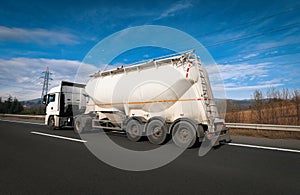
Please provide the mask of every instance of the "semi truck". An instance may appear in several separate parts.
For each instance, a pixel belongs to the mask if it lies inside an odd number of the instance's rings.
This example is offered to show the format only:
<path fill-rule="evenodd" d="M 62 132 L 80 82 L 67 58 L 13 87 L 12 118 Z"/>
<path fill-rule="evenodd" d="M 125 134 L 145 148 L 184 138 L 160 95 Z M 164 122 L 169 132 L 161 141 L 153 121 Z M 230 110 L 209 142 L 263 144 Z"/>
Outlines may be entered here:
<path fill-rule="evenodd" d="M 171 138 L 175 144 L 181 147 L 192 147 L 197 140 L 202 141 L 210 141 L 217 137 L 216 144 L 222 141 L 230 141 L 230 137 L 224 121 L 220 116 L 213 95 L 208 74 L 199 57 L 192 51 L 163 57 L 127 66 L 120 66 L 107 70 L 99 71 L 91 75 L 87 83 L 83 84 L 62 81 L 59 87 L 52 88 L 42 101 L 46 104 L 46 113 L 45 122 L 51 129 L 63 127 L 73 127 L 77 133 L 82 133 L 100 129 L 107 131 L 125 131 L 129 140 L 137 142 L 145 135 L 152 144 L 164 144 Z"/>

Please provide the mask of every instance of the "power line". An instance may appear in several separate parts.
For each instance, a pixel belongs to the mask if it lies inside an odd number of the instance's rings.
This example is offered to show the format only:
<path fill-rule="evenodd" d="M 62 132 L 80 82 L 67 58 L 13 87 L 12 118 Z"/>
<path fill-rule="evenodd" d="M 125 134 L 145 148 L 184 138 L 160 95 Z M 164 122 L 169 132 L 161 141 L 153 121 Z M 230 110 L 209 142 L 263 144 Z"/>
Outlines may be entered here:
<path fill-rule="evenodd" d="M 300 42 L 292 44 L 288 44 L 277 46 L 265 48 L 255 50 L 251 50 L 246 52 L 239 52 L 242 53 L 247 53 L 259 51 L 265 51 L 271 49 L 283 47 L 296 45 L 300 44 Z M 260 59 L 261 59 L 263 58 L 261 57 L 257 58 L 251 58 L 243 60 L 237 60 L 228 62 L 228 63 L 235 62 L 241 62 L 253 60 Z M 269 58 L 281 56 L 295 54 L 300 53 L 298 52 L 294 52 L 290 53 L 282 54 L 274 56 L 270 56 L 262 57 L 265 58 Z M 126 55 L 126 57 L 135 56 L 138 54 L 136 53 L 132 53 L 134 54 Z M 149 60 L 150 60 L 157 57 L 158 56 L 153 56 L 153 57 L 146 59 Z M 224 57 L 229 57 L 227 56 L 221 56 Z M 297 22 L 297 26 L 299 25 Z M 282 30 L 284 29 L 279 29 Z M 194 48 L 197 49 L 199 48 Z M 88 72 L 83 72 L 86 73 Z M 289 24 L 288 26 L 290 26 Z M 129 63 L 128 65 L 130 65 Z M 82 73 L 81 71 L 80 73 Z"/>
<path fill-rule="evenodd" d="M 232 27 L 226 28 L 221 28 L 217 30 L 212 31 L 198 36 L 198 37 L 201 36 L 208 36 L 212 34 L 230 29 L 235 29 L 240 27 L 245 26 L 249 24 L 255 23 L 262 20 L 264 21 L 265 20 L 272 18 L 289 13 L 296 11 L 300 9 L 300 7 L 294 7 L 296 8 L 292 8 L 285 10 L 284 11 L 273 14 L 266 16 L 254 19 L 250 21 L 242 23 L 240 23 Z"/>
<path fill-rule="evenodd" d="M 281 12 L 277 13 L 267 16 L 259 18 L 254 19 L 250 21 L 238 24 L 232 27 L 227 28 L 223 28 L 207 33 L 200 35 L 196 35 L 192 37 L 196 38 L 202 38 L 218 32 L 224 31 L 229 29 L 230 30 L 235 29 L 238 27 L 244 26 L 248 24 L 254 23 L 262 20 L 264 21 L 268 19 L 292 12 L 296 11 L 300 9 L 300 6 L 297 7 L 288 9 Z M 251 34 L 242 36 L 237 38 L 233 38 L 221 41 L 219 41 L 223 43 L 231 42 L 244 39 L 251 38 L 259 36 L 261 36 L 264 34 L 260 35 L 262 33 L 256 33 L 252 35 Z M 261 32 L 264 33 L 271 33 L 289 29 L 289 28 L 285 29 L 270 29 L 272 30 Z M 221 44 L 222 43 L 218 43 L 214 44 L 206 46 L 206 48 L 209 47 L 213 47 Z M 299 25 L 300 23 L 289 24 L 291 25 L 296 25 L 295 27 Z M 285 25 L 287 26 L 281 26 L 283 27 L 287 27 L 290 25 Z M 183 40 L 179 40 L 183 42 L 184 42 L 184 38 Z M 178 41 L 175 42 L 178 43 Z"/>
<path fill-rule="evenodd" d="M 266 34 L 270 34 L 287 30 L 300 26 L 300 23 L 295 23 L 291 24 L 282 26 L 279 28 L 272 28 L 262 32 L 251 34 L 249 34 L 237 37 L 224 40 L 220 41 L 210 45 L 206 46 L 206 48 L 211 47 L 213 47 L 227 43 L 238 41 L 246 39 L 253 38 L 266 35 Z M 136 56 L 138 54 L 136 53 L 132 53 L 134 54 L 126 55 L 127 58 L 132 56 Z M 180 42 L 185 42 L 182 40 L 177 40 L 176 43 L 177 44 Z M 168 44 L 170 45 L 174 44 L 174 41 L 172 40 L 173 41 Z M 194 49 L 202 49 L 200 48 L 191 48 Z M 148 59 L 150 60 L 154 57 L 150 58 Z M 188 49 L 187 47 L 186 49 Z M 190 47 L 189 49 L 191 49 Z"/>
<path fill-rule="evenodd" d="M 271 56 L 259 57 L 250 58 L 242 60 L 236 60 L 228 62 L 225 62 L 225 64 L 233 63 L 238 62 L 243 62 L 247 61 L 263 59 L 268 58 L 278 57 L 288 55 L 296 54 L 300 53 L 300 52 L 289 52 L 291 53 L 287 53 L 275 55 Z M 257 51 L 263 51 L 268 49 L 272 49 L 286 46 L 295 45 L 299 44 L 300 43 L 297 43 L 293 44 L 289 44 L 278 46 L 266 48 L 261 49 L 253 50 L 246 52 L 240 52 L 243 53 L 247 53 Z M 81 72 L 76 71 L 76 72 L 73 73 L 78 73 L 82 74 L 89 73 L 88 71 L 82 71 L 84 72 L 80 71 Z M 137 53 L 133 54 L 127 56 L 125 57 L 132 56 L 137 55 L 135 54 Z M 154 58 L 155 59 L 156 57 L 157 56 L 147 59 L 150 60 Z M 226 56 L 221 56 L 224 57 L 228 57 Z M 130 65 L 129 63 L 128 65 Z"/>
<path fill-rule="evenodd" d="M 300 9 L 300 6 L 294 8 L 290 8 L 281 12 L 280 12 L 266 16 L 254 19 L 250 21 L 238 24 L 232 27 L 223 28 L 200 35 L 195 35 L 192 37 L 197 38 L 201 38 L 209 36 L 218 32 L 222 32 L 222 31 L 235 29 L 239 27 L 254 23 L 258 22 L 259 21 L 264 21 L 268 19 L 276 17 L 280 15 L 282 15 L 296 11 Z M 206 46 L 206 48 L 215 46 L 215 44 L 210 45 Z M 273 29 L 271 30 L 275 32 L 278 31 L 282 31 L 280 30 Z M 229 39 L 225 40 L 224 39 L 224 43 L 228 43 L 227 42 Z M 252 38 L 252 36 L 250 33 L 250 37 L 246 37 L 248 38 Z M 179 40 L 183 42 L 184 42 L 184 38 L 183 40 Z M 229 42 L 232 42 L 237 40 L 233 40 Z M 256 33 L 255 36 L 256 37 L 258 33 Z M 178 43 L 178 40 L 175 42 Z M 216 44 L 219 45 L 220 45 L 220 43 Z M 300 23 L 296 23 L 294 24 L 298 24 Z M 284 30 L 286 29 L 281 29 Z M 231 38 L 234 39 L 236 38 Z M 223 41 L 219 41 L 222 42 L 223 42 Z"/>
<path fill-rule="evenodd" d="M 241 40 L 246 39 L 262 36 L 266 34 L 268 34 L 282 31 L 297 27 L 300 23 L 295 23 L 293 24 L 285 25 L 278 29 L 273 28 L 259 33 L 257 33 L 245 35 L 238 37 L 220 41 L 216 43 L 206 46 L 207 47 L 212 47 L 220 45 L 227 43 Z M 233 29 L 260 21 L 264 21 L 271 18 L 290 13 L 296 11 L 300 9 L 300 7 L 295 7 L 297 8 L 292 8 L 270 15 L 254 19 L 250 21 L 238 24 L 233 27 L 229 28 L 223 28 L 207 33 L 201 35 L 195 36 L 193 37 L 198 37 L 210 35 L 214 33 L 223 31 L 224 30 Z M 256 50 L 253 51 L 261 51 L 265 49 L 269 49 L 276 48 L 278 47 L 273 47 L 269 48 L 267 48 Z M 133 53 L 135 54 L 127 55 L 126 57 L 136 56 L 137 54 L 138 53 Z M 180 42 L 177 39 L 176 43 Z M 185 41 L 183 40 L 179 40 L 183 42 Z M 252 51 L 248 51 L 248 53 L 250 52 L 254 52 Z M 149 59 L 149 60 L 153 58 L 154 57 L 150 58 Z M 197 48 L 192 48 L 195 49 L 199 49 Z M 277 46 L 280 47 L 282 46 Z M 247 52 L 242 52 L 245 53 Z"/>
<path fill-rule="evenodd" d="M 277 57 L 289 55 L 296 54 L 300 53 L 300 51 L 296 51 L 298 52 L 293 52 L 281 54 L 270 56 L 258 57 L 250 58 L 242 60 L 236 60 L 223 63 L 221 64 L 227 65 L 225 64 L 230 64 L 240 62 L 242 62 L 256 60 L 268 58 L 272 58 Z"/>
<path fill-rule="evenodd" d="M 274 28 L 263 32 L 245 35 L 238 37 L 220 41 L 216 43 L 206 46 L 207 47 L 212 47 L 224 44 L 225 43 L 227 43 L 256 37 L 265 35 L 266 34 L 278 32 L 286 30 L 297 27 L 300 23 L 296 23 L 288 25 L 287 25 L 280 27 L 282 28 L 276 29 Z M 225 30 L 232 29 L 234 29 L 238 27 L 244 26 L 248 24 L 254 23 L 262 20 L 262 21 L 282 15 L 290 13 L 296 11 L 300 9 L 300 6 L 294 8 L 290 8 L 281 12 L 258 18 L 252 20 L 247 22 L 241 23 L 229 28 L 222 28 L 211 32 L 196 36 L 194 36 L 195 38 L 203 36 L 211 35 L 211 34 Z M 126 57 L 136 56 L 138 54 L 136 53 L 130 55 L 126 55 Z M 184 42 L 184 40 L 177 40 L 176 43 L 177 45 L 179 41 L 181 42 Z M 154 58 L 156 57 L 151 57 L 153 58 L 148 58 L 149 61 Z M 175 42 L 173 40 L 170 44 L 170 45 Z M 197 48 L 192 48 L 193 49 L 199 49 Z M 188 48 L 188 49 L 192 49 L 190 48 Z"/>
<path fill-rule="evenodd" d="M 271 34 L 273 33 L 282 31 L 294 28 L 299 26 L 300 24 L 300 23 L 295 23 L 287 25 L 281 27 L 283 28 L 278 28 L 276 29 L 274 28 L 270 30 L 257 33 L 251 34 L 240 36 L 236 38 L 233 38 L 221 41 L 218 42 L 207 46 L 205 47 L 213 47 L 224 44 L 224 43 L 228 43 L 236 41 L 238 41 L 251 38 L 262 36 L 266 34 Z"/>
<path fill-rule="evenodd" d="M 289 65 L 300 64 L 300 61 L 296 61 L 298 62 L 286 63 L 276 64 L 274 64 L 278 66 Z"/>
<path fill-rule="evenodd" d="M 285 47 L 290 46 L 299 45 L 300 43 L 300 42 L 296 42 L 298 43 L 288 44 L 280 45 L 271 47 L 263 48 L 254 50 L 250 50 L 237 53 L 239 54 L 245 54 L 261 51 L 265 51 L 277 48 Z M 230 57 L 232 56 L 224 55 L 222 56 L 217 56 L 217 58 L 221 58 Z"/>

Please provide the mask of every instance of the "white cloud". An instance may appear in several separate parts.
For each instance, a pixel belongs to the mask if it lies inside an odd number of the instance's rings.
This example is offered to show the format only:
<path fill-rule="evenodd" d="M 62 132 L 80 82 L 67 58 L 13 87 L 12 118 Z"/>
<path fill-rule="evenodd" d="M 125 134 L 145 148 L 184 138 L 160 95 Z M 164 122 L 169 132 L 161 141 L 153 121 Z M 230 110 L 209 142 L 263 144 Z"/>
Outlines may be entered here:
<path fill-rule="evenodd" d="M 144 58 L 149 58 L 151 56 L 148 54 L 143 55 Z"/>
<path fill-rule="evenodd" d="M 258 84 L 263 84 L 271 86 L 276 85 L 290 81 L 292 79 L 286 78 L 274 78 L 274 79 L 262 81 L 259 81 Z"/>
<path fill-rule="evenodd" d="M 172 16 L 176 15 L 174 14 L 182 10 L 189 8 L 193 6 L 191 2 L 186 0 L 182 0 L 184 1 L 179 1 L 173 4 L 167 9 L 162 12 L 160 16 L 155 19 L 156 20 L 158 20 Z"/>
<path fill-rule="evenodd" d="M 83 64 L 79 61 L 67 60 L 63 59 L 27 58 L 13 58 L 8 60 L 0 59 L 0 67 L 1 71 L 0 76 L 0 97 L 6 97 L 9 95 L 16 96 L 20 100 L 25 100 L 37 98 L 41 96 L 42 88 L 42 72 L 48 67 L 53 74 L 50 76 L 54 79 L 50 82 L 51 84 L 49 88 L 59 85 L 60 81 L 63 80 L 80 82 L 84 82 L 88 80 L 88 75 L 96 72 L 99 68 L 87 64 Z M 80 73 L 76 72 L 80 69 Z"/>
<path fill-rule="evenodd" d="M 273 87 L 277 87 L 284 86 L 284 82 L 289 81 L 285 78 L 270 78 L 273 66 L 267 62 L 266 63 L 252 64 L 242 63 L 244 64 L 238 64 L 230 65 L 232 64 L 213 66 L 208 66 L 207 68 L 210 77 L 216 77 L 220 74 L 224 81 L 224 85 L 219 83 L 214 86 L 215 91 L 220 91 L 225 90 L 227 98 L 238 99 L 250 98 L 251 93 L 255 90 L 260 89 L 264 90 Z"/>
<path fill-rule="evenodd" d="M 35 42 L 42 45 L 47 44 L 47 45 L 68 44 L 77 44 L 79 43 L 78 39 L 75 35 L 68 33 L 56 31 L 53 31 L 45 29 L 33 29 L 15 28 L 11 28 L 3 26 L 0 26 L 0 41 L 5 41 L 7 40 L 21 42 Z"/>
<path fill-rule="evenodd" d="M 276 84 L 272 84 L 258 85 L 246 86 L 230 87 L 226 87 L 225 85 L 225 90 L 228 91 L 234 91 L 249 90 L 253 90 L 264 89 L 272 87 L 276 87 L 283 86 L 283 84 L 279 84 L 280 83 Z"/>
<path fill-rule="evenodd" d="M 251 53 L 253 54 L 249 54 L 243 57 L 245 59 L 246 59 L 260 55 L 257 53 Z"/>
<path fill-rule="evenodd" d="M 253 80 L 256 78 L 260 77 L 264 77 L 268 75 L 268 72 L 271 67 L 272 66 L 268 63 L 250 64 L 245 64 L 247 63 L 243 64 L 236 64 L 232 65 L 230 64 L 224 65 L 220 65 L 218 66 L 220 73 L 224 80 L 230 80 L 228 79 L 237 80 L 244 80 L 249 79 Z"/>
<path fill-rule="evenodd" d="M 252 44 L 250 45 L 249 43 L 248 47 L 259 49 L 263 49 L 273 47 L 278 47 L 290 45 L 293 45 L 297 43 L 295 40 L 300 40 L 300 36 L 299 33 L 296 33 L 292 35 L 282 34 L 281 35 L 281 36 L 276 39 L 273 39 L 269 41 L 265 41 L 257 43 Z M 285 32 L 288 33 L 290 33 L 290 31 Z"/>
<path fill-rule="evenodd" d="M 276 54 L 279 52 L 277 51 L 272 51 L 270 52 L 266 52 L 265 55 L 269 55 Z"/>

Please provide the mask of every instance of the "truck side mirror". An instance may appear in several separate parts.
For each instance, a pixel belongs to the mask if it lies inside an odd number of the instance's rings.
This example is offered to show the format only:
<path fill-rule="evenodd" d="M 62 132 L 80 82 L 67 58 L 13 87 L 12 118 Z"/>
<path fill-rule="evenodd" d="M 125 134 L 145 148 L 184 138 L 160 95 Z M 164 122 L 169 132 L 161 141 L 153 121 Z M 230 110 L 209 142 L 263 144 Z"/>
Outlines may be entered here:
<path fill-rule="evenodd" d="M 42 103 L 45 104 L 47 103 L 47 95 L 44 95 Z"/>

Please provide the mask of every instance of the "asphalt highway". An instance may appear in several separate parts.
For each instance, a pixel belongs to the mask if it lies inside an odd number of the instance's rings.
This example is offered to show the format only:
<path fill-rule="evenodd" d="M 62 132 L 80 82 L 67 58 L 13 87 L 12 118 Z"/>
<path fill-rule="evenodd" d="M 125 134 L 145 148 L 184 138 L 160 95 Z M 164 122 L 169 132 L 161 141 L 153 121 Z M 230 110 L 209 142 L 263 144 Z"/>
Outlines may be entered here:
<path fill-rule="evenodd" d="M 99 160 L 88 150 L 82 142 L 56 138 L 30 133 L 37 132 L 77 139 L 81 138 L 71 130 L 62 130 L 50 131 L 46 126 L 27 123 L 20 123 L 0 121 L 0 194 L 300 194 L 300 153 L 242 147 L 231 145 L 225 145 L 211 151 L 203 157 L 198 156 L 198 148 L 188 149 L 179 157 L 169 164 L 155 170 L 138 172 L 120 170 L 110 166 Z M 114 134 L 109 136 L 121 145 L 126 145 L 131 148 L 135 146 L 146 149 L 153 147 L 147 140 L 136 143 L 130 142 L 124 135 Z"/>

